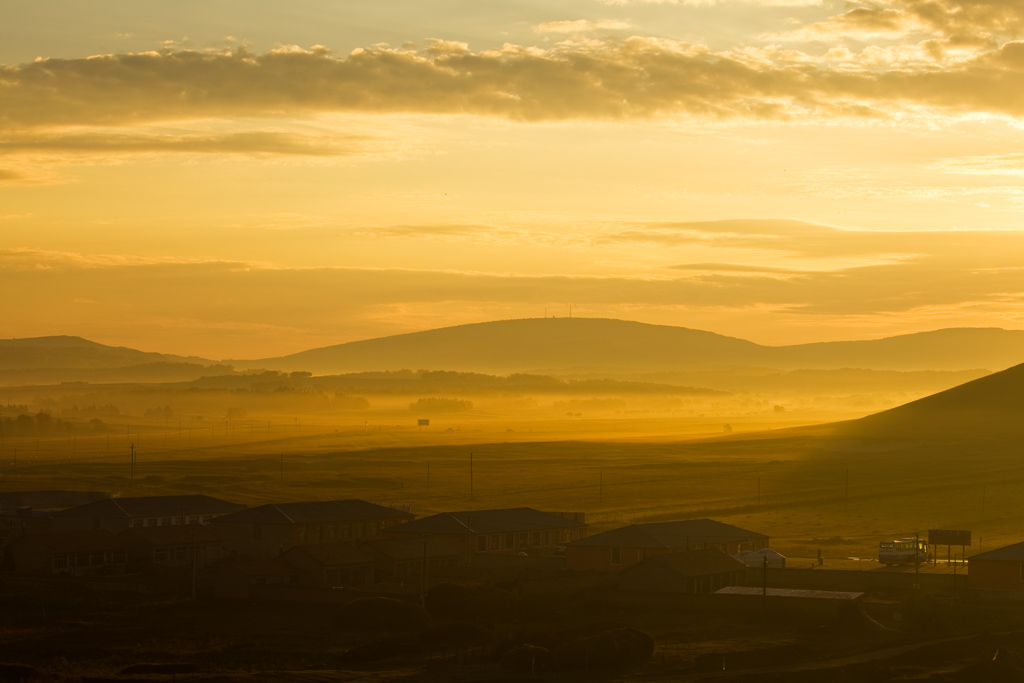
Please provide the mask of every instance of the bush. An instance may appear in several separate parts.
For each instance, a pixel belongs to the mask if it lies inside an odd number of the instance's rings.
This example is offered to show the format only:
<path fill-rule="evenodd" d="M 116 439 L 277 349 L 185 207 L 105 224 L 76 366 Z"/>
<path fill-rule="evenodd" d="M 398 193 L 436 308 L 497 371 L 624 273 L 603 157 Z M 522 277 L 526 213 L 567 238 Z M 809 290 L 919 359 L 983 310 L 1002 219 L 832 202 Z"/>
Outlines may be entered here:
<path fill-rule="evenodd" d="M 184 674 L 199 673 L 200 669 L 199 665 L 194 663 L 142 663 L 127 666 L 120 671 L 121 675 L 142 674 Z"/>
<path fill-rule="evenodd" d="M 401 637 L 390 638 L 365 644 L 351 648 L 341 655 L 340 660 L 345 663 L 360 663 L 377 661 L 412 654 L 418 654 L 423 651 L 423 647 L 415 636 L 405 636 Z"/>
<path fill-rule="evenodd" d="M 448 583 L 439 583 L 429 589 L 426 598 L 426 609 L 434 619 L 443 619 L 473 621 L 492 621 L 511 618 L 516 613 L 518 606 L 518 598 L 510 592 L 489 586 L 467 585 Z"/>
<path fill-rule="evenodd" d="M 339 614 L 339 622 L 342 627 L 359 630 L 395 631 L 400 632 L 421 630 L 427 628 L 431 622 L 430 616 L 422 606 L 408 601 L 382 597 L 370 597 L 358 599 L 342 605 Z"/>
<path fill-rule="evenodd" d="M 0 664 L 0 681 L 6 682 L 35 681 L 42 677 L 40 672 L 33 667 L 19 664 Z"/>
<path fill-rule="evenodd" d="M 575 670 L 626 670 L 638 667 L 653 656 L 654 648 L 654 639 L 647 633 L 631 628 L 621 628 L 608 631 L 593 637 L 583 638 L 562 645 L 552 653 L 554 661 L 560 668 Z"/>
<path fill-rule="evenodd" d="M 547 648 L 531 645 L 523 645 L 511 649 L 502 656 L 500 662 L 502 667 L 508 670 L 521 673 L 536 673 L 547 669 L 551 662 L 551 653 Z"/>

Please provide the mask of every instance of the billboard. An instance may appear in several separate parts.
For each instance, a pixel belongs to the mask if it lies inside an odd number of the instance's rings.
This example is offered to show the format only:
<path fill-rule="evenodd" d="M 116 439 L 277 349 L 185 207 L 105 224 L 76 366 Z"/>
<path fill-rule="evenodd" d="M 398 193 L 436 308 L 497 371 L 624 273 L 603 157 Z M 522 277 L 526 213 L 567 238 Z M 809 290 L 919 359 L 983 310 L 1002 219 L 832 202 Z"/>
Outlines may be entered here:
<path fill-rule="evenodd" d="M 419 427 L 420 426 L 429 426 L 431 420 L 427 419 L 418 419 L 417 423 Z"/>
<path fill-rule="evenodd" d="M 930 545 L 944 545 L 967 546 L 972 545 L 971 530 L 940 530 L 930 529 L 928 533 L 928 541 Z"/>

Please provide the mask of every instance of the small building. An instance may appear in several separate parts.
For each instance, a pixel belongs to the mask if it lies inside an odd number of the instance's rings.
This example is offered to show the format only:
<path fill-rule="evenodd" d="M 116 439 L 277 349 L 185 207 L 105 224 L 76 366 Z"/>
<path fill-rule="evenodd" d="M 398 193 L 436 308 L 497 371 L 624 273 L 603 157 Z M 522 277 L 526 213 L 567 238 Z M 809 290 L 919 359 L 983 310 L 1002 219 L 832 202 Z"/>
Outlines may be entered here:
<path fill-rule="evenodd" d="M 716 548 L 683 551 L 652 556 L 618 573 L 616 577 L 618 588 L 623 591 L 686 594 L 708 594 L 728 586 L 738 586 L 743 584 L 747 568 L 742 563 Z"/>
<path fill-rule="evenodd" d="M 282 563 L 291 568 L 289 574 L 294 577 L 294 585 L 319 588 L 360 588 L 375 583 L 374 559 L 360 546 L 348 543 L 329 543 L 331 544 L 296 545 L 284 552 L 279 558 Z"/>
<path fill-rule="evenodd" d="M 1007 597 L 1024 597 L 1024 541 L 980 554 L 968 558 L 968 572 L 967 585 L 970 590 L 995 594 Z"/>
<path fill-rule="evenodd" d="M 770 538 L 765 535 L 713 520 L 704 518 L 697 519 L 634 524 L 573 541 L 566 547 L 566 565 L 568 570 L 615 572 L 628 568 L 652 556 L 694 549 L 717 549 L 731 555 L 747 550 L 756 551 L 768 547 Z"/>
<path fill-rule="evenodd" d="M 223 537 L 229 552 L 240 558 L 263 559 L 273 557 L 296 545 L 342 543 L 377 538 L 384 530 L 414 519 L 415 515 L 410 512 L 354 499 L 269 504 L 247 509 L 214 519 L 212 528 Z"/>
<path fill-rule="evenodd" d="M 215 532 L 200 524 L 131 528 L 119 534 L 128 543 L 130 566 L 143 569 L 148 566 L 185 568 L 193 567 L 193 557 L 197 567 L 205 567 L 215 563 L 223 557 L 222 540 Z"/>
<path fill-rule="evenodd" d="M 5 567 L 10 571 L 21 574 L 52 576 L 66 575 L 75 576 L 107 576 L 127 573 L 128 549 L 126 541 L 103 529 L 68 532 L 45 532 L 25 534 L 8 545 L 4 553 Z"/>
<path fill-rule="evenodd" d="M 550 513 L 524 507 L 520 508 L 449 512 L 441 513 L 387 529 L 385 536 L 393 538 L 419 538 L 428 534 L 431 538 L 446 539 L 460 548 L 460 553 L 469 557 L 482 553 L 505 554 L 552 554 L 556 548 L 576 539 L 583 539 L 586 534 L 586 524 L 573 515 Z"/>
<path fill-rule="evenodd" d="M 465 565 L 462 552 L 463 545 L 441 536 L 422 539 L 412 538 L 382 538 L 364 543 L 361 547 L 373 560 L 375 582 L 421 582 L 423 573 L 423 559 L 426 554 L 428 582 L 434 572 L 447 572 L 448 569 Z"/>
<path fill-rule="evenodd" d="M 34 510 L 29 506 L 22 506 L 17 508 L 0 511 L 0 552 L 9 543 L 24 534 L 45 531 L 48 529 L 50 513 Z"/>
<path fill-rule="evenodd" d="M 67 531 L 93 529 L 104 529 L 116 534 L 129 528 L 135 528 L 195 524 L 207 524 L 217 517 L 243 510 L 247 507 L 201 494 L 186 495 L 112 498 L 95 501 L 53 513 L 49 529 L 57 531 Z"/>

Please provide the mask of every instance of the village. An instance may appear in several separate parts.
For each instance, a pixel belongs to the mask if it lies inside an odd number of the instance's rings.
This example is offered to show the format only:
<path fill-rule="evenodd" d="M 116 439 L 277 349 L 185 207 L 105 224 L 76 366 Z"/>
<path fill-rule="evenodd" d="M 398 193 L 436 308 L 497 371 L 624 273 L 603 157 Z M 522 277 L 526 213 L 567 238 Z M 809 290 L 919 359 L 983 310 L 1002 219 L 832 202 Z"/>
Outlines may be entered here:
<path fill-rule="evenodd" d="M 961 553 L 970 542 L 970 533 L 933 530 L 932 552 L 925 539 L 901 558 L 884 558 L 892 544 L 883 542 L 883 558 L 861 558 L 819 558 L 797 564 L 770 548 L 770 535 L 709 519 L 639 522 L 588 536 L 585 512 L 536 510 L 528 507 L 445 512 L 418 518 L 411 510 L 356 499 L 273 503 L 250 507 L 201 494 L 100 498 L 62 509 L 46 509 L 58 499 L 97 497 L 98 492 L 18 492 L 18 499 L 42 502 L 43 510 L 26 504 L 0 511 L 0 544 L 3 576 L 65 580 L 89 587 L 103 581 L 114 589 L 129 578 L 134 590 L 158 592 L 181 582 L 194 597 L 289 599 L 289 588 L 298 600 L 311 589 L 326 592 L 317 599 L 342 600 L 361 594 L 385 594 L 418 601 L 432 584 L 455 581 L 495 585 L 518 594 L 597 588 L 643 593 L 750 595 L 835 601 L 856 600 L 870 591 L 919 589 L 934 593 L 960 593 L 999 599 L 1024 598 L 1024 542 L 973 555 L 968 564 Z M 954 561 L 942 559 L 938 543 L 962 545 Z M 903 544 L 912 549 L 915 538 Z"/>

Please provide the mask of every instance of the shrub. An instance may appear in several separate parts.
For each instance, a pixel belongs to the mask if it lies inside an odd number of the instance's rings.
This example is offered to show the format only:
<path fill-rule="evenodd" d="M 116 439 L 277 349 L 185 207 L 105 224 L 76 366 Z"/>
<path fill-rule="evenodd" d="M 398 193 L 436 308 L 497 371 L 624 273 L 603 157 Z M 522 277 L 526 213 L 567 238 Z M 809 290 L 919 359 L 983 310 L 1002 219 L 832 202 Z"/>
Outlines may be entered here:
<path fill-rule="evenodd" d="M 535 673 L 545 670 L 550 666 L 551 654 L 547 648 L 531 645 L 523 645 L 511 649 L 502 656 L 500 662 L 502 667 L 511 671 L 522 673 Z"/>
<path fill-rule="evenodd" d="M 431 617 L 422 606 L 408 601 L 382 597 L 359 598 L 341 606 L 339 613 L 339 622 L 342 627 L 360 630 L 402 631 L 414 631 L 426 628 L 431 624 Z"/>
<path fill-rule="evenodd" d="M 448 583 L 442 583 L 432 586 L 427 592 L 426 607 L 431 616 L 437 619 L 443 619 L 473 621 L 491 621 L 511 618 L 516 613 L 518 606 L 518 598 L 510 592 L 489 586 L 467 585 Z"/>

